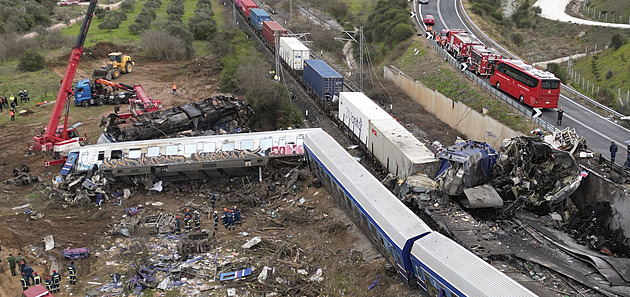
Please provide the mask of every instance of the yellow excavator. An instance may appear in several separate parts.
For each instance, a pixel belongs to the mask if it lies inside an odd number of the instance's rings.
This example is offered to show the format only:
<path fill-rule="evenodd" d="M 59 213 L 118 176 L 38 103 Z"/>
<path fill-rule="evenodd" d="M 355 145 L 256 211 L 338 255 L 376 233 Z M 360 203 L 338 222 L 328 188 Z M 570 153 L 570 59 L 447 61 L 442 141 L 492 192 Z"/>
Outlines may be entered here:
<path fill-rule="evenodd" d="M 121 54 L 120 52 L 113 52 L 108 55 L 109 59 L 101 68 L 94 70 L 92 77 L 104 78 L 105 79 L 110 80 L 118 78 L 122 73 L 129 73 L 133 71 L 134 62 L 132 61 L 130 56 Z"/>

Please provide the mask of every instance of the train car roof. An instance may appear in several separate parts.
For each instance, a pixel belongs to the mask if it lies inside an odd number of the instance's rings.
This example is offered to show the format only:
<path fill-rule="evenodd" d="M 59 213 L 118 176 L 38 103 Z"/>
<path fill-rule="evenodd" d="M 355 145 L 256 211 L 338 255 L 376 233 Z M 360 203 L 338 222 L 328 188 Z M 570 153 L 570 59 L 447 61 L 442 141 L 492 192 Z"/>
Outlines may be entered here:
<path fill-rule="evenodd" d="M 310 65 L 315 71 L 319 73 L 321 77 L 329 78 L 334 77 L 342 78 L 342 76 L 338 73 L 331 67 L 323 61 L 321 60 L 313 59 L 309 59 L 304 61 L 304 63 Z"/>
<path fill-rule="evenodd" d="M 459 296 L 485 296 L 492 297 L 496 296 L 527 297 L 537 296 L 521 285 L 486 262 L 452 240 L 437 232 L 433 232 L 414 242 L 411 254 L 417 261 L 421 262 L 431 270 L 437 274 L 443 284 L 449 283 L 449 288 Z"/>
<path fill-rule="evenodd" d="M 319 160 L 327 165 L 326 170 L 332 173 L 350 195 L 371 218 L 378 223 L 379 228 L 401 249 L 410 238 L 432 231 L 430 227 L 400 201 L 377 179 L 359 163 L 339 144 L 329 135 L 322 130 L 309 133 L 305 136 L 304 143 L 306 148 L 312 152 Z"/>
<path fill-rule="evenodd" d="M 295 51 L 296 50 L 298 50 L 305 51 L 310 49 L 304 45 L 298 38 L 292 37 L 280 37 L 280 41 L 284 43 L 291 49 Z"/>
<path fill-rule="evenodd" d="M 158 146 L 197 143 L 211 141 L 233 141 L 256 138 L 258 139 L 271 137 L 275 135 L 282 136 L 286 136 L 288 135 L 296 137 L 319 129 L 311 128 L 308 129 L 299 129 L 258 132 L 231 134 L 226 134 L 205 136 L 170 138 L 147 140 L 109 143 L 90 145 L 82 147 L 72 150 L 72 152 L 76 152 L 88 150 L 95 150 L 97 149 L 101 151 L 108 150 L 119 150 L 132 149 L 153 146 Z"/>
<path fill-rule="evenodd" d="M 434 153 L 427 148 L 426 145 L 419 140 L 408 130 L 395 119 L 375 119 L 370 122 L 381 131 L 388 140 L 395 144 L 405 156 L 409 160 L 414 164 L 418 164 L 435 163 L 439 162 Z"/>

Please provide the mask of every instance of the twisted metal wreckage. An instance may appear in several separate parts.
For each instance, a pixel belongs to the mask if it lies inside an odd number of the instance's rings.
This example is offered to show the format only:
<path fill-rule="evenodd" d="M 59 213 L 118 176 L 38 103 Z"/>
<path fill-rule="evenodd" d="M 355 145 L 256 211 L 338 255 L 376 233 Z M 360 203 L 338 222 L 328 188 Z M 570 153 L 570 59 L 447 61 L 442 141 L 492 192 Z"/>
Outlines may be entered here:
<path fill-rule="evenodd" d="M 502 214 L 506 216 L 523 204 L 548 213 L 572 194 L 576 190 L 587 173 L 581 170 L 579 165 L 569 152 L 554 149 L 551 145 L 536 137 L 521 136 L 505 140 L 498 153 L 487 144 L 474 141 L 460 142 L 436 154 L 442 161 L 436 180 L 445 194 L 452 196 L 466 195 L 463 205 L 469 208 L 478 208 L 493 207 L 502 208 Z"/>
<path fill-rule="evenodd" d="M 216 95 L 197 102 L 170 108 L 165 110 L 148 113 L 133 117 L 123 118 L 116 114 L 111 114 L 106 118 L 102 118 L 101 125 L 106 127 L 103 133 L 99 138 L 98 143 L 106 143 L 163 138 L 188 131 L 186 136 L 205 135 L 244 132 L 248 131 L 250 110 L 246 104 L 232 96 Z"/>

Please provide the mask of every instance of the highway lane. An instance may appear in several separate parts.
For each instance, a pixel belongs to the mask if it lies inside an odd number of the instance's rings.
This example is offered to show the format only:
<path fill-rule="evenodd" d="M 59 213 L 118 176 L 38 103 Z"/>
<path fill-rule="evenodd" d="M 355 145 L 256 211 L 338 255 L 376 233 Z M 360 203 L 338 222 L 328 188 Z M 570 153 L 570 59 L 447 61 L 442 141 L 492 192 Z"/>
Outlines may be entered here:
<path fill-rule="evenodd" d="M 616 158 L 616 163 L 620 165 L 624 164 L 627 153 L 625 141 L 630 140 L 630 130 L 605 118 L 565 96 L 561 96 L 559 102 L 559 106 L 564 108 L 564 118 L 561 126 L 553 125 L 557 128 L 562 129 L 568 127 L 574 128 L 579 136 L 584 137 L 587 141 L 588 147 L 594 151 L 600 153 L 609 158 L 610 156 L 609 149 L 611 141 L 615 141 L 619 147 L 619 151 Z M 463 17 L 459 13 L 457 0 L 429 0 L 430 3 L 421 5 L 415 4 L 414 7 L 419 18 L 418 22 L 422 22 L 422 17 L 427 14 L 432 14 L 435 18 L 435 25 L 433 26 L 434 30 L 463 28 L 472 33 L 472 31 L 463 21 Z M 555 110 L 543 110 L 542 120 L 555 125 L 557 117 Z"/>

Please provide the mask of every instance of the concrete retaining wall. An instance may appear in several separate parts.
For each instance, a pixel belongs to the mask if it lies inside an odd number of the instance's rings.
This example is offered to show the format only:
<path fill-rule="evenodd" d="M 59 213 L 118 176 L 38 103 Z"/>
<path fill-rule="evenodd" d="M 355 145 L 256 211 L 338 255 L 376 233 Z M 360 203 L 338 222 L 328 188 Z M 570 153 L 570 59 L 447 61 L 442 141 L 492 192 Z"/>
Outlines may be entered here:
<path fill-rule="evenodd" d="M 465 134 L 470 139 L 486 142 L 498 150 L 501 144 L 503 139 L 522 135 L 522 133 L 513 130 L 494 119 L 488 116 L 473 110 L 461 102 L 457 102 L 447 97 L 442 94 L 427 87 L 420 82 L 413 79 L 392 66 L 384 66 L 384 77 L 392 81 L 414 100 L 423 106 L 428 111 L 435 115 L 441 120 L 449 125 L 461 133 Z"/>

